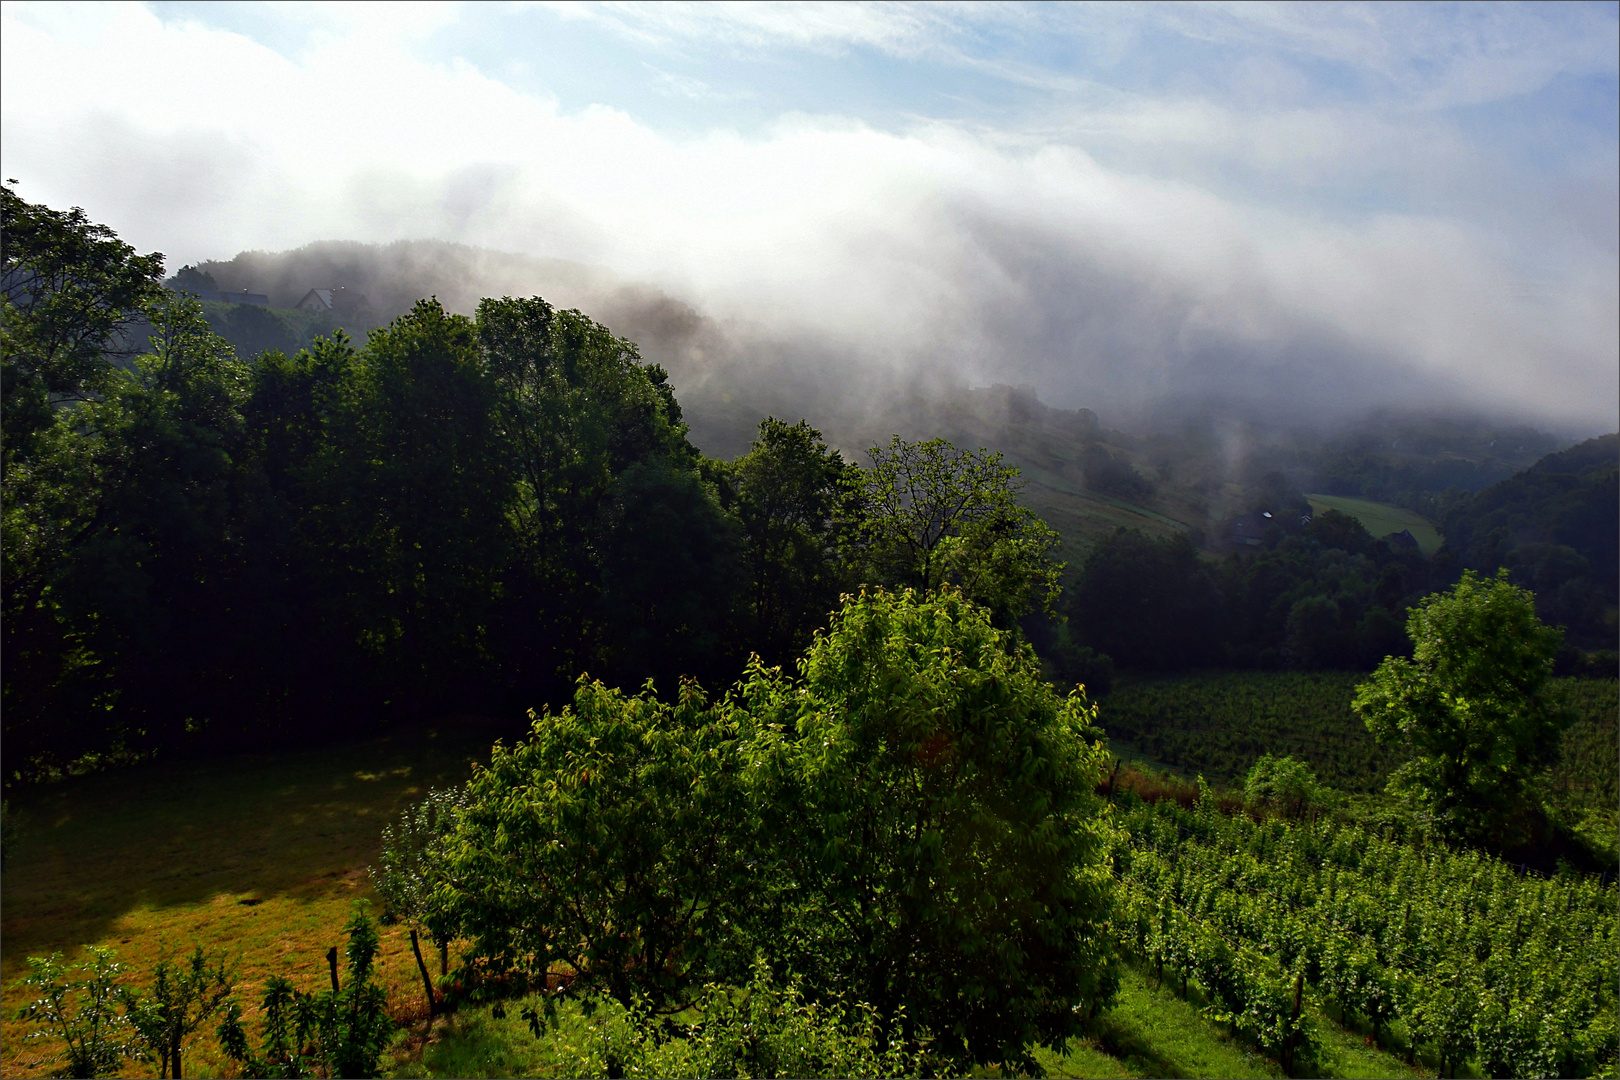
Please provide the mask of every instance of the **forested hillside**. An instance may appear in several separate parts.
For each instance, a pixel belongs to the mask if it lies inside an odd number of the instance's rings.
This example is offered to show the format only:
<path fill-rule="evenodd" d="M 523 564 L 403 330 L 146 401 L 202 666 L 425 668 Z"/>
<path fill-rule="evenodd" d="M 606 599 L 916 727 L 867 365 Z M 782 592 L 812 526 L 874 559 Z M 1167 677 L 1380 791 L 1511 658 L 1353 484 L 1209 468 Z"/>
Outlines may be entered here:
<path fill-rule="evenodd" d="M 1055 535 L 1016 501 L 1017 474 L 992 454 L 896 438 L 871 449 L 865 469 L 847 461 L 804 422 L 761 420 L 750 452 L 726 463 L 696 451 L 666 371 L 641 360 L 636 345 L 577 311 L 558 311 L 541 299 L 481 301 L 471 318 L 425 299 L 359 344 L 338 331 L 305 349 L 240 355 L 212 330 L 197 302 L 163 288 L 160 256 L 142 256 L 81 215 L 29 205 L 6 189 L 5 714 L 9 784 L 88 760 L 197 746 L 249 745 L 360 730 L 383 719 L 465 712 L 510 712 L 566 698 L 574 679 L 589 672 L 630 688 L 652 679 L 667 694 L 684 675 L 715 685 L 737 676 L 751 652 L 774 664 L 791 660 L 846 590 L 859 584 L 959 586 L 1009 624 L 1056 597 Z"/>

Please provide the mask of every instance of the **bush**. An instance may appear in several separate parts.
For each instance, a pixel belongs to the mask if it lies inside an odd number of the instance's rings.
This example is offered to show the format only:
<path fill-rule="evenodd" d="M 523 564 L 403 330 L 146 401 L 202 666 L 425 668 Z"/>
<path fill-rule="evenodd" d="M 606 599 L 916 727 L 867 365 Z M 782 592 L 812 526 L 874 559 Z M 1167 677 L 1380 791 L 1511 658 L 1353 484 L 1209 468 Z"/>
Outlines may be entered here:
<path fill-rule="evenodd" d="M 1324 790 L 1307 764 L 1290 756 L 1276 757 L 1266 753 L 1253 766 L 1245 779 L 1244 788 L 1245 802 L 1252 811 L 1296 818 L 1302 817 L 1311 809 L 1324 801 Z"/>
<path fill-rule="evenodd" d="M 575 1075 L 641 1077 L 907 1077 L 937 1075 L 937 1065 L 926 1052 L 926 1033 L 920 1033 L 918 1048 L 885 1038 L 886 1032 L 906 1027 L 901 1017 L 881 1017 L 867 1004 L 848 1006 L 838 999 L 819 1002 L 808 999 L 797 979 L 782 985 L 775 982 L 767 964 L 758 961 L 746 986 L 739 990 L 712 984 L 706 987 L 698 1005 L 699 1017 L 672 1034 L 639 1002 L 627 1008 L 609 999 L 600 1009 Z"/>

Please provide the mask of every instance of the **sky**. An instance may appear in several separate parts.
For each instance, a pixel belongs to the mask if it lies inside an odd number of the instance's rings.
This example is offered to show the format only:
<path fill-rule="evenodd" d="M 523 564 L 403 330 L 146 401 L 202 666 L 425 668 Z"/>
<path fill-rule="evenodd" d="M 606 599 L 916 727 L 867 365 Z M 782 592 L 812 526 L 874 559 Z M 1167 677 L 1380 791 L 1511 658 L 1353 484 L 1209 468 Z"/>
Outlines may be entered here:
<path fill-rule="evenodd" d="M 969 382 L 1031 384 L 1051 403 L 1126 411 L 1164 402 L 1247 400 L 1303 417 L 1428 402 L 1509 413 L 1572 431 L 1614 430 L 1620 417 L 1620 6 L 1614 5 L 586 4 L 177 3 L 55 5 L 0 3 L 0 171 L 31 201 L 81 206 L 143 250 L 162 250 L 171 265 L 328 240 L 440 239 L 593 266 L 677 298 L 726 331 L 735 356 L 839 357 L 828 371 L 946 372 Z"/>

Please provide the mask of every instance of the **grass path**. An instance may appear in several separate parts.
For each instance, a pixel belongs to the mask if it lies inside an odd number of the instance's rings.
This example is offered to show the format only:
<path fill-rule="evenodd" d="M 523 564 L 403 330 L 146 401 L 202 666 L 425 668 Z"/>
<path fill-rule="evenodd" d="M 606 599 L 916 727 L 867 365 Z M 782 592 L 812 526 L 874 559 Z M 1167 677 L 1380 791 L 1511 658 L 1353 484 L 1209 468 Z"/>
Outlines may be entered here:
<path fill-rule="evenodd" d="M 372 897 L 366 867 L 378 857 L 381 827 L 427 788 L 463 780 L 475 758 L 485 758 L 497 732 L 483 723 L 469 723 L 303 752 L 268 753 L 206 762 L 156 763 L 65 783 L 16 801 L 19 831 L 0 890 L 3 911 L 0 1074 L 8 1077 L 42 1075 L 49 1070 L 34 1063 L 48 1047 L 23 1043 L 23 1026 L 10 1018 L 23 1000 L 12 984 L 26 971 L 26 957 L 60 951 L 72 960 L 86 943 L 112 946 L 140 983 L 164 951 L 189 952 L 195 943 L 225 951 L 237 970 L 237 994 L 251 1017 L 266 978 L 283 973 L 301 989 L 318 990 L 328 979 L 323 953 L 344 940 L 341 931 L 353 901 Z M 380 971 L 392 1001 L 409 1009 L 422 995 L 406 940 L 399 928 L 384 928 Z M 216 1075 L 226 1067 L 209 1032 L 188 1056 L 187 1072 Z"/>

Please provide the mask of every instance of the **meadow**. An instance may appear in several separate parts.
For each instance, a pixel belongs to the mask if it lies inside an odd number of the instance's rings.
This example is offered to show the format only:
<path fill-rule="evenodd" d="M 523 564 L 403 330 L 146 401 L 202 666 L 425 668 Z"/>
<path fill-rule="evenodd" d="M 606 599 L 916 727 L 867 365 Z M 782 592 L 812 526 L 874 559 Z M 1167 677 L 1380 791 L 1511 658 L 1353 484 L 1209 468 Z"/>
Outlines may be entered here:
<path fill-rule="evenodd" d="M 208 761 L 159 761 L 64 782 L 13 801 L 17 832 L 0 891 L 5 913 L 4 949 L 0 957 L 5 1021 L 0 1073 L 12 1078 L 47 1074 L 36 1062 L 53 1048 L 23 1040 L 24 1028 L 12 1016 L 23 1002 L 13 984 L 27 970 L 26 957 L 60 951 L 71 961 L 88 943 L 112 946 L 140 985 L 164 953 L 188 953 L 195 944 L 224 952 L 237 973 L 237 995 L 251 1021 L 265 979 L 282 974 L 302 990 L 318 990 L 327 983 L 326 950 L 343 944 L 341 929 L 355 900 L 373 898 L 366 867 L 378 857 L 380 828 L 431 786 L 462 782 L 503 729 L 483 721 L 465 721 L 399 732 L 324 749 L 247 755 Z M 421 988 L 402 928 L 384 926 L 380 970 L 395 1009 L 421 1011 Z M 229 1069 L 210 1032 L 187 1054 L 187 1069 L 217 1076 Z"/>
<path fill-rule="evenodd" d="M 1404 530 L 1410 532 L 1424 555 L 1431 558 L 1442 547 L 1443 539 L 1435 525 L 1423 516 L 1400 507 L 1352 497 L 1314 494 L 1306 496 L 1314 512 L 1319 513 L 1332 509 L 1356 518 L 1373 537 L 1381 539 Z"/>

